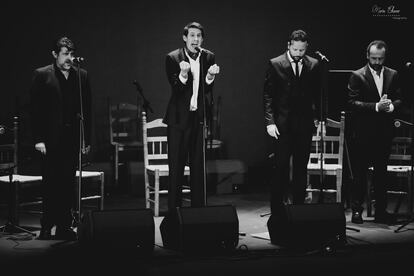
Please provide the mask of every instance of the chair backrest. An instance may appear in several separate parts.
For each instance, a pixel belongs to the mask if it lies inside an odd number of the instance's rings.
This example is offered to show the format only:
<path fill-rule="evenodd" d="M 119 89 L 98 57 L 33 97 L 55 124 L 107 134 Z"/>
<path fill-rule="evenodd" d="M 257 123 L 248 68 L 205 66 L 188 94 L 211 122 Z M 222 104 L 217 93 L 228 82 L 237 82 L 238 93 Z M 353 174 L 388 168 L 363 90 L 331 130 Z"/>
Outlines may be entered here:
<path fill-rule="evenodd" d="M 144 161 L 145 167 L 151 163 L 166 164 L 168 159 L 168 151 L 166 131 L 167 131 L 167 125 L 162 122 L 164 121 L 160 118 L 147 122 L 146 112 L 142 112 L 142 125 Z"/>
<path fill-rule="evenodd" d="M 0 138 L 1 143 L 0 146 L 0 174 L 8 174 L 12 173 L 17 174 L 18 166 L 18 117 L 13 117 L 13 126 L 9 127 L 5 125 L 1 125 Z"/>
<path fill-rule="evenodd" d="M 411 137 L 410 132 L 412 125 L 412 123 L 399 119 L 394 119 L 394 125 L 396 129 L 395 136 L 392 141 L 391 150 L 389 158 L 389 165 L 411 165 L 411 141 L 412 141 Z"/>
<path fill-rule="evenodd" d="M 326 122 L 320 122 L 315 133 L 312 138 L 312 146 L 309 161 L 309 163 L 316 164 L 320 164 L 321 158 L 323 158 L 323 164 L 338 164 L 342 165 L 343 159 L 344 140 L 345 122 L 345 112 L 341 112 L 341 117 L 339 122 L 331 119 L 327 118 Z"/>
<path fill-rule="evenodd" d="M 112 103 L 108 99 L 109 111 L 109 120 L 110 142 L 112 144 L 117 144 L 128 143 L 136 141 L 139 141 L 139 134 L 140 130 L 139 126 L 140 120 L 139 116 L 140 114 L 140 107 L 137 105 L 123 102 L 119 103 Z"/>

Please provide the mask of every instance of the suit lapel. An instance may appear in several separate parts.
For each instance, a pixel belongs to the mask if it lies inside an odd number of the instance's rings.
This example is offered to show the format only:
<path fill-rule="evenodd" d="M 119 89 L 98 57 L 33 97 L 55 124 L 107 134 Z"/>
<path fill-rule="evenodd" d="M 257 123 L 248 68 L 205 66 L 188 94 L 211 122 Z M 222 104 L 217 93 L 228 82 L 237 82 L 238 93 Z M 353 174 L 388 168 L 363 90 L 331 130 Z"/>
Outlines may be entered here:
<path fill-rule="evenodd" d="M 376 94 L 377 97 L 380 98 L 379 93 L 379 92 L 376 85 L 372 75 L 371 71 L 368 64 L 367 66 L 366 64 L 365 71 L 365 77 L 367 81 L 367 84 L 371 91 Z"/>
<path fill-rule="evenodd" d="M 383 76 L 383 94 L 386 93 L 388 93 L 390 84 L 391 82 L 391 72 L 387 69 L 389 68 L 384 67 Z"/>
<path fill-rule="evenodd" d="M 295 78 L 294 72 L 290 62 L 287 55 L 287 51 L 284 56 L 284 60 L 283 58 L 281 62 L 282 67 L 286 73 L 289 77 L 291 79 Z"/>
<path fill-rule="evenodd" d="M 300 78 L 306 77 L 305 76 L 309 71 L 310 67 L 311 67 L 309 59 L 308 59 L 305 55 L 302 60 L 303 64 L 302 69 L 300 76 Z"/>
<path fill-rule="evenodd" d="M 56 92 L 58 96 L 59 101 L 62 101 L 62 93 L 59 80 L 57 74 L 61 73 L 56 71 L 59 69 L 57 69 L 55 64 L 52 64 L 51 68 L 50 69 L 50 73 L 53 77 L 52 76 L 53 86 L 57 87 L 56 88 Z"/>
<path fill-rule="evenodd" d="M 190 64 L 189 59 L 185 53 L 185 49 L 183 48 L 181 48 L 179 52 L 179 62 L 184 61 Z M 188 73 L 189 80 L 191 81 L 193 80 L 193 76 L 191 72 L 191 69 Z"/>

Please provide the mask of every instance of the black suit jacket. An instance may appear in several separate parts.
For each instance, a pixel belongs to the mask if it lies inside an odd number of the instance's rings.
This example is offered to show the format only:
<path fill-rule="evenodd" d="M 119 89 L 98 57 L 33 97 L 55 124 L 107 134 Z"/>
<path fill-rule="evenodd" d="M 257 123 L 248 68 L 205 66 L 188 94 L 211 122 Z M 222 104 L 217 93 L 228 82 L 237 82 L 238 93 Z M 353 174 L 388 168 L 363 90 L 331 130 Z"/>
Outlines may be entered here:
<path fill-rule="evenodd" d="M 171 95 L 164 118 L 164 122 L 170 126 L 182 128 L 182 129 L 186 127 L 188 122 L 190 111 L 190 102 L 193 92 L 193 77 L 190 70 L 188 74 L 188 79 L 185 85 L 179 79 L 180 70 L 179 63 L 183 61 L 189 62 L 188 57 L 186 56 L 184 48 L 179 48 L 166 55 L 166 72 L 171 88 Z M 212 102 L 212 90 L 214 82 L 208 85 L 205 81 L 208 68 L 215 63 L 215 54 L 207 50 L 203 50 L 200 57 L 200 61 L 202 62 L 202 76 L 200 73 L 200 80 L 198 96 L 198 107 L 197 112 L 202 119 L 203 110 L 202 97 L 202 86 L 204 82 L 205 92 L 206 114 L 209 116 Z"/>
<path fill-rule="evenodd" d="M 368 65 L 367 65 L 351 73 L 348 85 L 348 96 L 350 107 L 352 111 L 352 123 L 355 136 L 372 142 L 381 138 L 390 139 L 393 133 L 393 120 L 401 105 L 401 90 L 397 71 L 384 66 L 383 78 L 384 76 L 383 91 L 382 95 L 387 94 L 389 99 L 391 99 L 394 106 L 394 111 L 390 113 L 382 112 L 376 112 L 375 107 L 376 103 L 381 99 L 371 72 Z"/>
<path fill-rule="evenodd" d="M 43 142 L 45 143 L 47 150 L 52 150 L 59 146 L 59 138 L 63 130 L 64 119 L 63 116 L 63 102 L 62 93 L 57 75 L 59 69 L 53 64 L 35 70 L 33 76 L 32 85 L 30 89 L 31 107 L 31 118 L 32 132 L 34 143 Z M 89 80 L 87 72 L 82 68 L 80 72 L 81 77 L 82 97 L 84 117 L 85 139 L 86 144 L 90 144 L 90 136 L 91 114 L 90 110 L 91 100 L 91 92 Z M 76 93 L 77 100 L 77 110 L 80 109 L 78 72 L 78 68 L 70 68 L 70 75 L 75 78 L 74 85 L 74 89 L 73 93 Z M 73 138 L 78 140 L 79 135 L 78 131 L 79 127 L 75 128 Z"/>
<path fill-rule="evenodd" d="M 292 95 L 294 87 L 294 73 L 286 52 L 283 54 L 270 60 L 268 69 L 266 73 L 264 88 L 264 103 L 265 123 L 266 125 L 276 124 L 280 132 L 286 132 L 288 128 L 288 119 L 292 114 L 292 109 L 300 110 L 300 113 L 296 112 L 295 116 L 301 116 L 306 119 L 306 125 L 302 127 L 309 127 L 311 130 L 314 126 L 314 119 L 317 119 L 319 113 L 320 77 L 319 62 L 315 59 L 309 56 L 305 55 L 303 59 L 303 65 L 301 73 L 299 90 L 302 96 L 299 98 L 293 98 Z"/>

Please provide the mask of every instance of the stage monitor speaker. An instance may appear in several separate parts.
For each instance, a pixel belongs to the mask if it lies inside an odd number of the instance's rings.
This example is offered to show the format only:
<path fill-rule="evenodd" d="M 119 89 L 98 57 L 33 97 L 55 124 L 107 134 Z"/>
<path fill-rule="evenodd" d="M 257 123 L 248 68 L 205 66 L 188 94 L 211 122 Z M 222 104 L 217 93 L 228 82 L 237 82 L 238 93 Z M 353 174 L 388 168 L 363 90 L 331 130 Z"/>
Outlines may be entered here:
<path fill-rule="evenodd" d="M 161 223 L 160 229 L 162 240 L 164 247 L 184 252 L 201 252 L 206 253 L 222 251 L 233 251 L 238 244 L 239 227 L 239 223 L 235 207 L 230 205 L 223 205 L 221 206 L 191 207 L 184 207 L 178 208 L 171 214 L 165 217 Z"/>
<path fill-rule="evenodd" d="M 271 215 L 267 223 L 268 230 L 270 235 L 271 243 L 285 247 L 300 249 L 310 249 L 323 248 L 328 246 L 333 247 L 343 246 L 346 242 L 346 222 L 343 205 L 340 203 L 324 203 L 322 204 L 300 204 L 296 205 L 290 204 L 284 206 L 284 209 L 279 216 Z"/>
<path fill-rule="evenodd" d="M 117 209 L 115 210 L 89 210 L 83 213 L 78 233 L 78 239 L 80 244 L 90 247 L 103 248 L 114 248 L 137 249 L 146 253 L 150 253 L 154 250 L 155 234 L 155 229 L 152 209 Z"/>

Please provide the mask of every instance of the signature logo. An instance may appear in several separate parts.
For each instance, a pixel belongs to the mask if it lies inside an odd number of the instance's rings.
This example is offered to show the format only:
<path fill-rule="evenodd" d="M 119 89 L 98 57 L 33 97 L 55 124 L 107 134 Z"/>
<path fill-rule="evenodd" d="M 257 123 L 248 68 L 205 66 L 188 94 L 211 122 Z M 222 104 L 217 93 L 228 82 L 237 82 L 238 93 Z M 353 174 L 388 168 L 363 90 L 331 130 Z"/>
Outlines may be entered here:
<path fill-rule="evenodd" d="M 395 5 L 391 5 L 384 7 L 377 5 L 373 5 L 371 9 L 371 12 L 373 16 L 378 17 L 389 17 L 393 19 L 407 19 L 407 17 L 403 16 L 401 10 Z"/>

